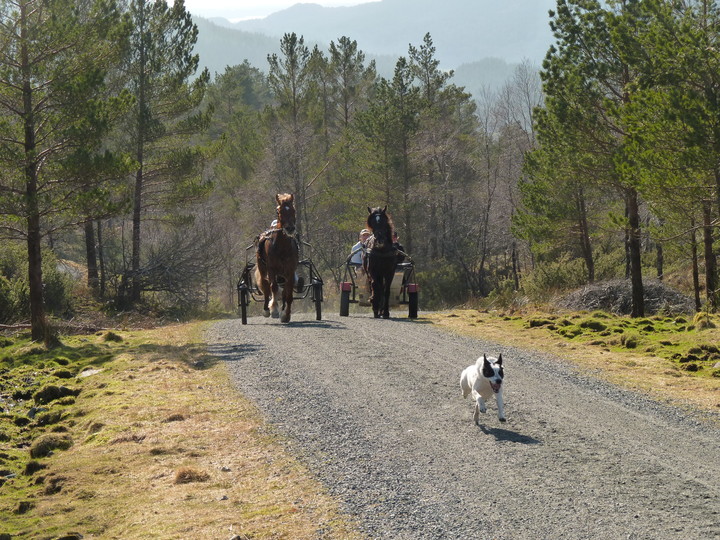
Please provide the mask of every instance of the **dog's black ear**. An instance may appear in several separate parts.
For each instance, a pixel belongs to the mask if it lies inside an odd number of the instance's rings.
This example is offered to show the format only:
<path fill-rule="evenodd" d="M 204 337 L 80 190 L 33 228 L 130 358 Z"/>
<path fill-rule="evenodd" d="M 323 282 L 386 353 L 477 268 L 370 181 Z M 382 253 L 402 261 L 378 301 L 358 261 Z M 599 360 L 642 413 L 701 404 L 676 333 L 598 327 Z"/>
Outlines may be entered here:
<path fill-rule="evenodd" d="M 483 355 L 483 361 L 484 363 L 488 363 L 487 357 L 485 353 Z"/>
<path fill-rule="evenodd" d="M 502 354 L 500 353 L 499 355 L 496 363 L 499 365 L 502 365 Z"/>
<path fill-rule="evenodd" d="M 493 377 L 494 375 L 494 370 L 492 366 L 487 359 L 485 357 L 482 369 L 482 375 L 489 379 Z"/>

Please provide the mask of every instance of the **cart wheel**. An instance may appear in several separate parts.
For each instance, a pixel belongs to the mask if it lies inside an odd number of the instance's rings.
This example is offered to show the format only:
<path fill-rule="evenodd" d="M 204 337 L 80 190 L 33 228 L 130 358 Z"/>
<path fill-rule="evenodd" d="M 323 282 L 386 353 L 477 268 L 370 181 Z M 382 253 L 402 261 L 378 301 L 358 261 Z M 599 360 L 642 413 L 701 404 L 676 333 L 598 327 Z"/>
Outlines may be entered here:
<path fill-rule="evenodd" d="M 318 321 L 322 320 L 322 283 L 317 282 L 313 284 L 313 298 L 315 303 L 316 313 L 316 320 Z"/>
<path fill-rule="evenodd" d="M 240 303 L 241 317 L 241 321 L 243 325 L 247 325 L 247 310 L 249 303 L 249 291 L 243 288 L 240 292 L 240 297 L 239 301 Z"/>
<path fill-rule="evenodd" d="M 414 319 L 418 317 L 418 292 L 410 292 L 408 298 L 408 317 Z"/>
<path fill-rule="evenodd" d="M 350 294 L 349 290 L 345 291 L 341 291 L 340 306 L 340 316 L 345 316 L 346 318 L 349 314 Z"/>

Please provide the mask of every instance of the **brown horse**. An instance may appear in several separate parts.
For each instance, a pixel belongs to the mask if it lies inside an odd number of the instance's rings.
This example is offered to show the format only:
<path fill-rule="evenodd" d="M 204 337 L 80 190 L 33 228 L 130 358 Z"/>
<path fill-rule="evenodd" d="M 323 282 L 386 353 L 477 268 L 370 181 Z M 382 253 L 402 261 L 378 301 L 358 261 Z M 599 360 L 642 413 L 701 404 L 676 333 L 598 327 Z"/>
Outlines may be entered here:
<path fill-rule="evenodd" d="M 377 207 L 372 209 L 368 207 L 367 227 L 374 233 L 365 243 L 366 254 L 363 265 L 371 286 L 371 301 L 374 317 L 389 318 L 390 314 L 389 310 L 390 292 L 391 285 L 398 259 L 398 249 L 393 243 L 393 234 L 394 228 L 392 219 L 386 211 L 388 207 L 382 208 Z"/>
<path fill-rule="evenodd" d="M 280 317 L 281 322 L 286 323 L 290 321 L 296 270 L 298 263 L 298 243 L 295 237 L 296 231 L 296 213 L 294 205 L 294 196 L 290 194 L 278 194 L 276 198 L 277 204 L 277 223 L 276 228 L 268 230 L 259 238 L 256 255 L 256 281 L 264 296 L 264 316 Z M 283 282 L 283 310 L 281 315 L 278 306 L 278 282 Z"/>

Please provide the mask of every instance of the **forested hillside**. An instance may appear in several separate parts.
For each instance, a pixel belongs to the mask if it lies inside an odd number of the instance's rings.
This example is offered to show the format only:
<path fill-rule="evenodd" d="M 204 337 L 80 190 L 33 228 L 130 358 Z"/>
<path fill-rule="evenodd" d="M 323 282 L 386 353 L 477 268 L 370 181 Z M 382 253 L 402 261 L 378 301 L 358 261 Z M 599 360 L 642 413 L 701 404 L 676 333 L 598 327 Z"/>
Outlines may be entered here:
<path fill-rule="evenodd" d="M 716 231 L 720 204 L 718 104 L 720 53 L 716 51 L 720 14 L 716 2 L 597 2 L 560 1 L 550 20 L 557 39 L 539 74 L 532 62 L 519 63 L 498 91 L 466 92 L 440 64 L 441 53 L 431 33 L 414 41 L 395 62 L 392 75 L 382 77 L 356 36 L 334 36 L 327 47 L 310 45 L 299 32 L 289 31 L 272 46 L 259 39 L 255 55 L 266 46 L 264 70 L 249 62 L 218 68 L 216 78 L 199 68 L 201 60 L 193 53 L 201 31 L 181 4 L 134 0 L 126 7 L 91 2 L 67 11 L 61 2 L 36 11 L 41 0 L 15 0 L 1 4 L 0 129 L 0 227 L 3 245 L 0 284 L 0 323 L 31 319 L 34 339 L 47 338 L 46 313 L 72 317 L 79 297 L 61 277 L 49 288 L 55 258 L 69 259 L 86 273 L 88 289 L 110 310 L 140 309 L 179 317 L 213 308 L 233 309 L 236 280 L 249 244 L 275 218 L 275 193 L 294 193 L 301 236 L 326 282 L 326 294 L 336 295 L 339 270 L 365 221 L 368 206 L 388 205 L 404 246 L 416 262 L 423 309 L 483 298 L 503 303 L 543 301 L 560 291 L 609 278 L 629 278 L 633 285 L 633 315 L 643 315 L 643 281 L 664 278 L 713 310 L 717 301 Z"/>

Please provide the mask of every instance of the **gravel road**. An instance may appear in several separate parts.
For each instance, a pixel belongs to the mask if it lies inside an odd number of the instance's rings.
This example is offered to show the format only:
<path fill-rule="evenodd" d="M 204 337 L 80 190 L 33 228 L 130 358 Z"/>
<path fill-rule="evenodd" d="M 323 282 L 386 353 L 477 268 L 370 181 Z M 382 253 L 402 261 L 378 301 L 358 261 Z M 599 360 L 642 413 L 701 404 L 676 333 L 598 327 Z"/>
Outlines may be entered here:
<path fill-rule="evenodd" d="M 720 414 L 707 418 L 683 412 L 580 375 L 553 357 L 448 334 L 421 320 L 377 320 L 363 314 L 346 317 L 325 315 L 326 321 L 295 312 L 290 325 L 259 317 L 242 326 L 238 319 L 214 323 L 206 336 L 211 352 L 227 361 L 239 390 L 255 402 L 271 425 L 287 439 L 290 451 L 306 463 L 370 538 L 407 539 L 703 539 L 720 538 Z M 504 356 L 507 424 L 498 422 L 494 400 L 478 426 L 472 422 L 472 401 L 461 399 L 459 373 L 483 353 Z"/>

